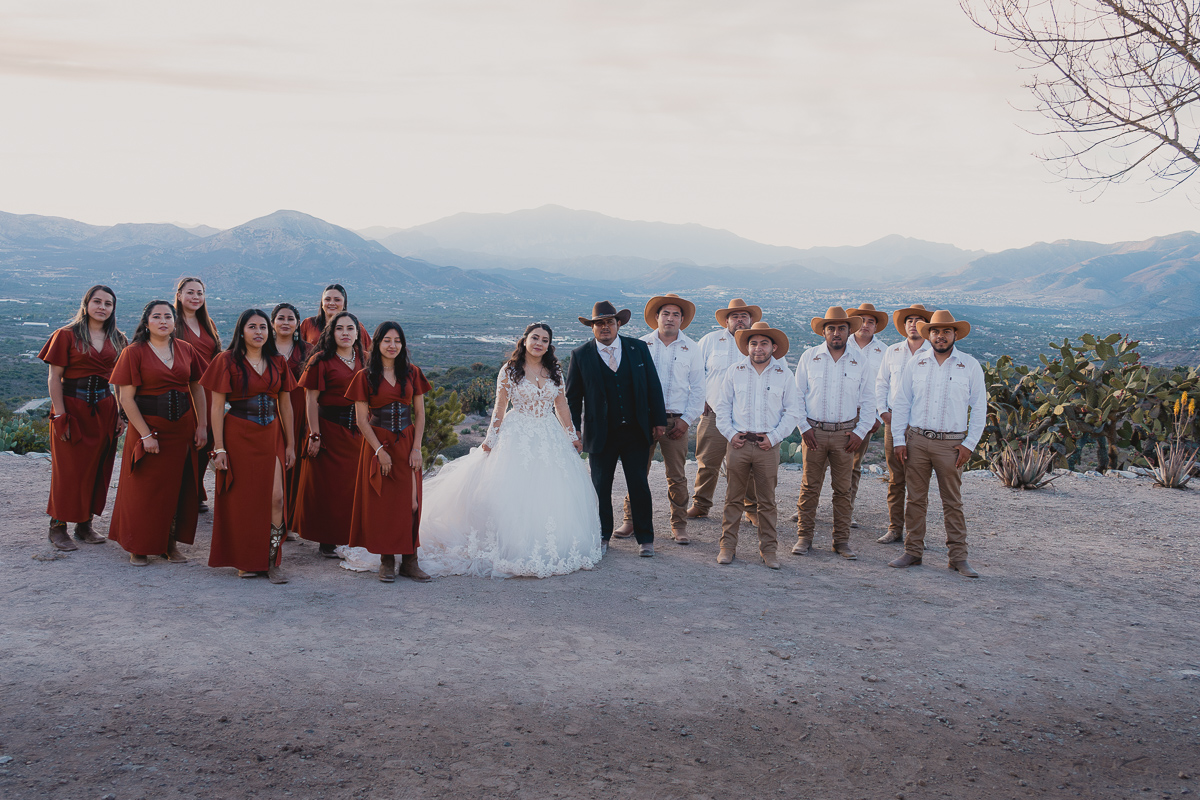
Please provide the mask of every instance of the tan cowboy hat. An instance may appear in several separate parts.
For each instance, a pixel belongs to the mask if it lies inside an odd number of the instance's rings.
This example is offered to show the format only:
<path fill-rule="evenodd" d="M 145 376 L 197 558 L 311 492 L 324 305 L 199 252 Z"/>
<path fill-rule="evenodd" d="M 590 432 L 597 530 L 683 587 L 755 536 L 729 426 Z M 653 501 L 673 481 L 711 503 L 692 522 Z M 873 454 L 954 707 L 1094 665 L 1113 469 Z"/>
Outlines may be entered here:
<path fill-rule="evenodd" d="M 681 330 L 687 328 L 695 315 L 695 305 L 691 302 L 681 298 L 676 293 L 668 293 L 664 295 L 652 297 L 647 303 L 644 314 L 647 325 L 652 329 L 657 329 L 658 325 L 657 315 L 662 306 L 670 304 L 679 306 L 682 312 Z"/>
<path fill-rule="evenodd" d="M 851 335 L 861 329 L 862 321 L 861 316 L 850 316 L 842 307 L 834 306 L 828 308 L 825 317 L 812 317 L 811 324 L 813 332 L 820 336 L 824 337 L 824 327 L 830 323 L 848 323 Z"/>
<path fill-rule="evenodd" d="M 582 324 L 590 327 L 596 322 L 602 319 L 611 318 L 616 318 L 620 325 L 627 324 L 631 316 L 631 311 L 628 309 L 617 311 L 614 305 L 608 301 L 600 301 L 594 304 L 591 318 L 577 317 Z"/>
<path fill-rule="evenodd" d="M 929 330 L 934 327 L 941 328 L 950 327 L 956 330 L 956 341 L 967 337 L 971 329 L 970 323 L 966 321 L 956 321 L 952 314 L 947 310 L 939 310 L 932 313 L 928 322 L 919 323 L 918 330 L 923 338 L 929 339 Z"/>
<path fill-rule="evenodd" d="M 910 307 L 896 310 L 892 316 L 896 330 L 902 333 L 905 333 L 905 320 L 911 316 L 917 316 L 927 321 L 929 320 L 932 312 L 928 310 L 921 304 L 914 304 Z"/>
<path fill-rule="evenodd" d="M 876 333 L 880 332 L 886 328 L 888 321 L 888 313 L 876 310 L 873 304 L 869 303 L 861 303 L 859 307 L 854 309 L 850 309 L 847 313 L 852 316 L 871 316 L 875 318 L 876 322 Z"/>
<path fill-rule="evenodd" d="M 747 305 L 744 300 L 738 298 L 729 301 L 727 308 L 716 310 L 715 315 L 718 322 L 723 328 L 726 324 L 726 321 L 729 314 L 734 311 L 744 311 L 750 314 L 752 323 L 759 322 L 762 318 L 762 309 L 756 305 Z"/>
<path fill-rule="evenodd" d="M 748 355 L 750 338 L 755 335 L 764 335 L 770 338 L 776 345 L 776 349 L 773 355 L 774 358 L 781 359 L 786 355 L 789 349 L 789 341 L 787 337 L 782 331 L 772 328 L 765 322 L 757 321 L 748 329 L 740 330 L 735 333 L 735 339 L 740 352 L 744 355 Z"/>

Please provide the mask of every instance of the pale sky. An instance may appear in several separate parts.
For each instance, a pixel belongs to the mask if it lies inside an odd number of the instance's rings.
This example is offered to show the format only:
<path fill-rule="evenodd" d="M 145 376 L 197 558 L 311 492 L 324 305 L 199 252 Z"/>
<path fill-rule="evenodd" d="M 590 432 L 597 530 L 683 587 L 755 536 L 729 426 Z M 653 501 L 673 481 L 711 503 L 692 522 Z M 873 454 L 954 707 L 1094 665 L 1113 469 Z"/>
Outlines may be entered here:
<path fill-rule="evenodd" d="M 1031 155 L 1046 142 L 1021 129 L 1041 122 L 1013 107 L 1029 105 L 1015 57 L 994 51 L 992 39 L 972 26 L 952 0 L 427 0 L 315 2 L 311 0 L 0 0 L 0 211 L 70 217 L 95 224 L 171 221 L 227 227 L 284 208 L 300 210 L 349 228 L 415 225 L 461 211 L 505 212 L 553 203 L 629 219 L 699 223 L 772 244 L 797 246 L 862 244 L 891 233 L 992 251 L 1061 237 L 1113 242 L 1200 228 L 1200 203 L 1179 190 L 1161 200 L 1147 186 L 1131 182 L 1087 203 Z"/>

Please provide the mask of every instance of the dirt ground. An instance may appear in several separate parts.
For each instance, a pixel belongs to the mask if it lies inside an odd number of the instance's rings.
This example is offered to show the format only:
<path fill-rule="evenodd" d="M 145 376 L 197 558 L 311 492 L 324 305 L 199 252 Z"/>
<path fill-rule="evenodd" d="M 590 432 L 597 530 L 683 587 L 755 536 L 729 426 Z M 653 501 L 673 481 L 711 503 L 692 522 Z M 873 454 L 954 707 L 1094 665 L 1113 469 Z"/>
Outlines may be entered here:
<path fill-rule="evenodd" d="M 46 540 L 47 462 L 0 455 L 0 797 L 9 798 L 301 797 L 306 798 L 793 798 L 1172 798 L 1200 793 L 1198 492 L 1156 489 L 1145 479 L 1065 477 L 1042 492 L 1013 492 L 977 475 L 964 481 L 971 560 L 984 577 L 969 581 L 946 569 L 939 516 L 923 567 L 900 571 L 885 567 L 900 547 L 874 543 L 885 524 L 884 483 L 864 475 L 852 542 L 860 559 L 849 563 L 829 552 L 830 502 L 822 500 L 817 551 L 806 557 L 784 556 L 780 573 L 761 566 L 750 531 L 732 567 L 717 566 L 716 519 L 692 523 L 693 544 L 684 548 L 660 537 L 657 558 L 639 559 L 632 543 L 617 542 L 597 570 L 552 579 L 493 581 L 465 578 L 387 585 L 317 557 L 315 544 L 287 544 L 285 565 L 293 580 L 283 587 L 206 567 L 211 518 L 205 517 L 189 564 L 134 568 L 113 542 L 55 558 Z M 778 497 L 789 512 L 798 493 L 799 472 L 783 471 Z M 659 531 L 667 528 L 661 464 L 653 472 Z"/>

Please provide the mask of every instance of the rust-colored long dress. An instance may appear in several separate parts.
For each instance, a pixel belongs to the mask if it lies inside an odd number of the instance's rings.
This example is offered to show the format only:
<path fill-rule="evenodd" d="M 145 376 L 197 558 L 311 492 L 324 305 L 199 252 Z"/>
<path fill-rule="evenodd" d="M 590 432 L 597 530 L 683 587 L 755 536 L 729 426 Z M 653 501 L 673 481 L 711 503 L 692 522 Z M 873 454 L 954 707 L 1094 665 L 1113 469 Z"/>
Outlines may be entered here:
<path fill-rule="evenodd" d="M 408 463 L 410 453 L 414 445 L 415 426 L 410 424 L 398 433 L 372 424 L 372 429 L 392 460 L 392 468 L 387 476 L 382 475 L 378 459 L 364 436 L 359 453 L 350 540 L 350 546 L 362 547 L 375 554 L 415 554 L 419 545 L 419 528 L 422 480 L 420 468 L 416 471 L 417 511 L 413 510 L 413 470 Z M 396 403 L 411 407 L 415 396 L 426 394 L 432 387 L 418 367 L 410 364 L 408 377 L 403 388 L 381 379 L 378 391 L 372 392 L 366 369 L 358 372 L 346 393 L 347 399 L 366 403 L 373 410 Z"/>
<path fill-rule="evenodd" d="M 232 408 L 224 414 L 223 439 L 229 469 L 216 471 L 212 543 L 209 560 L 209 567 L 235 567 L 243 571 L 262 572 L 268 570 L 271 527 L 271 502 L 276 464 L 282 469 L 285 463 L 285 436 L 278 410 L 270 403 L 254 404 L 260 413 L 250 413 L 251 419 L 241 418 Z M 201 379 L 201 383 L 208 391 L 224 393 L 231 404 L 261 395 L 277 401 L 279 393 L 290 392 L 295 386 L 295 381 L 283 357 L 276 354 L 261 375 L 246 364 L 248 382 L 244 383 L 242 372 L 230 351 L 224 351 L 213 360 Z"/>
<path fill-rule="evenodd" d="M 300 325 L 299 330 L 299 334 L 302 339 L 310 345 L 315 345 L 322 331 L 318 326 L 317 318 L 314 316 L 303 320 Z M 364 327 L 360 322 L 359 329 L 359 335 L 362 345 L 364 353 L 369 353 L 372 340 Z"/>
<path fill-rule="evenodd" d="M 305 388 L 319 391 L 318 402 L 322 414 L 318 423 L 321 434 L 321 448 L 317 457 L 309 457 L 305 445 L 296 508 L 296 530 L 302 538 L 322 544 L 338 546 L 348 544 L 361 435 L 354 422 L 352 401 L 346 399 L 345 393 L 354 375 L 363 365 L 356 357 L 354 370 L 350 368 L 336 356 L 308 365 L 298 382 Z M 325 414 L 340 415 L 340 420 L 331 419 Z"/>
<path fill-rule="evenodd" d="M 305 390 L 298 382 L 305 358 L 311 346 L 301 339 L 295 340 L 287 361 L 287 365 L 297 385 L 290 393 L 296 454 L 296 463 L 286 471 L 285 480 L 286 504 L 285 528 L 290 531 L 298 531 L 295 525 L 296 511 L 296 500 L 298 493 L 301 470 L 301 459 L 303 448 L 307 447 L 307 436 Z"/>
<path fill-rule="evenodd" d="M 193 332 L 184 319 L 178 319 L 177 324 L 179 338 L 191 345 L 196 352 L 200 360 L 200 367 L 202 375 L 220 351 L 220 343 L 212 335 L 206 327 L 202 326 L 199 336 Z M 208 501 L 207 492 L 203 484 L 203 476 L 210 458 L 210 454 L 213 444 L 211 425 L 211 420 L 208 420 L 209 424 L 206 430 L 206 445 L 198 451 L 200 475 L 200 501 Z M 211 392 L 206 389 L 205 394 L 206 409 L 211 409 Z"/>
<path fill-rule="evenodd" d="M 198 381 L 202 375 L 199 357 L 190 345 L 177 340 L 172 343 L 174 354 L 173 366 L 169 369 L 148 344 L 133 344 L 123 349 L 110 378 L 116 386 L 133 386 L 137 395 L 160 395 L 170 391 L 184 392 L 184 413 L 175 422 L 160 416 L 143 414 L 146 423 L 157 435 L 159 454 L 145 453 L 136 430 L 131 426 L 125 439 L 118 489 L 108 536 L 133 555 L 158 555 L 167 552 L 172 520 L 176 521 L 175 538 L 186 545 L 194 542 L 198 513 L 200 476 L 197 450 L 194 444 L 196 418 L 189 391 L 191 382 Z"/>
<path fill-rule="evenodd" d="M 63 367 L 64 420 L 54 420 L 50 441 L 52 471 L 47 512 L 52 518 L 66 522 L 85 522 L 104 511 L 118 444 L 117 428 L 119 421 L 117 403 L 109 388 L 109 379 L 117 357 L 116 349 L 107 339 L 99 353 L 91 346 L 81 352 L 71 328 L 65 327 L 54 332 L 39 354 L 39 358 L 49 365 Z M 61 429 L 68 431 L 68 442 L 59 438 Z"/>

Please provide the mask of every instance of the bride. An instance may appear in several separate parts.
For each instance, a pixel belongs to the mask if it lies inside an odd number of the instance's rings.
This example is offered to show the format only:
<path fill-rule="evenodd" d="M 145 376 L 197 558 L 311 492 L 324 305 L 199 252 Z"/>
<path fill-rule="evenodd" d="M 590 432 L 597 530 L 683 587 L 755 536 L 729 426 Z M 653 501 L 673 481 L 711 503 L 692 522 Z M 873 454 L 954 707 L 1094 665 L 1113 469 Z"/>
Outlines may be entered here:
<path fill-rule="evenodd" d="M 481 447 L 450 463 L 424 485 L 419 557 L 424 570 L 435 575 L 463 574 L 487 577 L 550 576 L 591 568 L 602 559 L 597 498 L 585 465 L 579 456 L 581 444 L 572 424 L 565 396 L 564 378 L 552 344 L 552 330 L 545 322 L 529 324 L 498 376 L 496 399 L 490 429 Z"/>

